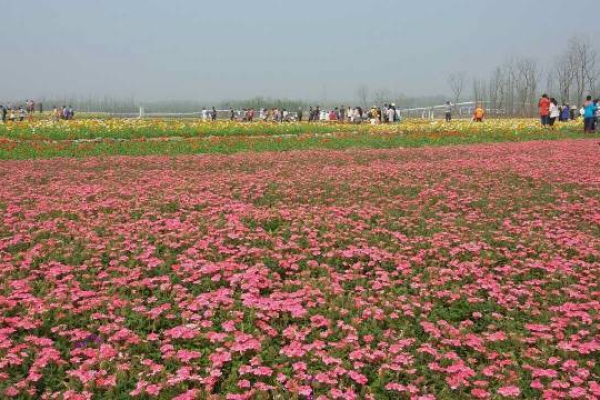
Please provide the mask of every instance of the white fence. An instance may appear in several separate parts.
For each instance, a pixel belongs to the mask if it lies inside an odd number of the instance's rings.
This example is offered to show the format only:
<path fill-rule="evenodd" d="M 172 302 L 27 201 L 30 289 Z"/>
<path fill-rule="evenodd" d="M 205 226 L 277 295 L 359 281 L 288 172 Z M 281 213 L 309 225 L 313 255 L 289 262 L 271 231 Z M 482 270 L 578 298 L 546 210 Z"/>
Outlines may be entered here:
<path fill-rule="evenodd" d="M 532 104 L 526 104 L 520 105 L 518 109 L 508 110 L 496 106 L 495 102 L 487 101 L 469 101 L 452 104 L 452 115 L 453 119 L 471 118 L 476 108 L 480 103 L 484 108 L 488 117 L 502 117 L 522 114 L 523 110 L 531 110 Z M 203 112 L 174 113 L 170 112 L 155 112 L 149 113 L 145 112 L 144 108 L 140 106 L 139 113 L 110 113 L 110 117 L 121 118 L 192 119 L 200 119 L 205 117 Z M 402 119 L 444 119 L 447 108 L 447 104 L 433 106 L 408 108 L 399 108 L 398 113 Z M 217 119 L 222 120 L 229 120 L 231 115 L 231 110 L 226 109 L 224 110 L 217 110 Z M 235 110 L 235 119 L 243 119 L 240 110 Z M 289 116 L 293 119 L 297 118 L 297 112 L 289 112 Z M 257 110 L 255 110 L 254 120 L 258 120 L 259 114 Z M 308 119 L 308 110 L 304 110 L 304 120 Z M 365 114 L 369 111 L 364 109 Z"/>

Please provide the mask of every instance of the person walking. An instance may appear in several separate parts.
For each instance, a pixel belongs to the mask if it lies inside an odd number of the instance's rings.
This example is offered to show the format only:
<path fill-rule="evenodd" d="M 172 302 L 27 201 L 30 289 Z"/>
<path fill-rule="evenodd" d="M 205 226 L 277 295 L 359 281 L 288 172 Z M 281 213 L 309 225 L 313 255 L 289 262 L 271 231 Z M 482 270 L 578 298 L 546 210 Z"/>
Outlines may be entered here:
<path fill-rule="evenodd" d="M 217 120 L 217 112 L 215 108 L 216 107 L 213 107 L 211 113 L 211 121 L 213 121 L 213 122 Z"/>
<path fill-rule="evenodd" d="M 297 116 L 298 122 L 302 122 L 303 116 L 303 112 L 302 107 L 299 107 L 298 109 Z"/>
<path fill-rule="evenodd" d="M 7 118 L 7 113 L 8 111 L 6 106 L 5 105 L 1 105 L 3 106 L 0 106 L 1 112 L 1 117 L 2 123 L 4 123 L 5 125 Z"/>
<path fill-rule="evenodd" d="M 543 94 L 538 103 L 539 113 L 542 127 L 547 127 L 550 123 L 550 119 L 549 115 L 550 111 L 550 106 L 551 104 L 547 94 Z"/>

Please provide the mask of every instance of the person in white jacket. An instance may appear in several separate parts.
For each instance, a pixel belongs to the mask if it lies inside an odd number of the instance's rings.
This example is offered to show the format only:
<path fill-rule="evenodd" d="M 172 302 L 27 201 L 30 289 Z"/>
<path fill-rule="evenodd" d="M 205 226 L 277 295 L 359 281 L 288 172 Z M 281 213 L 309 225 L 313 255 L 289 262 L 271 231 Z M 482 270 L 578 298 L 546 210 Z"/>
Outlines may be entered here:
<path fill-rule="evenodd" d="M 557 103 L 556 99 L 552 98 L 550 100 L 549 119 L 549 123 L 550 127 L 553 127 L 556 121 L 560 115 L 560 110 Z"/>
<path fill-rule="evenodd" d="M 396 110 L 392 107 L 390 106 L 387 110 L 387 119 L 392 125 L 395 121 L 396 115 Z"/>

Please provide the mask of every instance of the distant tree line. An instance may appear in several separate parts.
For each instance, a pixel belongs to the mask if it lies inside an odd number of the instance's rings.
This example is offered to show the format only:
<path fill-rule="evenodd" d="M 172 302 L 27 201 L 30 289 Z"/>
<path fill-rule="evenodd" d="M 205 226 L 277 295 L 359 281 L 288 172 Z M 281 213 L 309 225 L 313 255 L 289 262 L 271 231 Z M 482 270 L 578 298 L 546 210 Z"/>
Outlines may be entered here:
<path fill-rule="evenodd" d="M 494 69 L 488 78 L 471 77 L 470 81 L 471 87 L 467 87 L 469 80 L 465 72 L 454 72 L 448 76 L 448 85 L 455 102 L 462 100 L 466 95 L 468 100 L 478 101 L 486 101 L 486 107 L 505 110 L 507 115 L 518 116 L 534 116 L 537 112 L 538 99 L 543 92 L 555 97 L 557 101 L 579 107 L 587 95 L 591 95 L 595 98 L 600 95 L 600 62 L 595 42 L 586 36 L 574 36 L 568 42 L 567 47 L 550 62 L 544 65 L 531 56 L 512 57 Z"/>
<path fill-rule="evenodd" d="M 141 102 L 133 98 L 123 99 L 106 97 L 100 98 L 48 98 L 34 99 L 38 104 L 42 102 L 45 111 L 57 106 L 70 105 L 79 112 L 127 113 L 137 114 L 141 105 L 147 113 L 184 113 L 199 112 L 204 108 L 230 109 L 252 109 L 271 108 L 286 109 L 291 111 L 318 105 L 323 109 L 332 109 L 341 105 L 367 108 L 374 104 L 379 106 L 394 103 L 398 109 L 402 109 L 440 105 L 451 99 L 455 104 L 464 101 L 485 101 L 486 107 L 504 111 L 509 116 L 531 116 L 536 114 L 538 97 L 544 92 L 562 102 L 575 106 L 580 106 L 586 96 L 590 94 L 595 97 L 600 96 L 600 61 L 596 42 L 586 36 L 574 36 L 569 40 L 566 48 L 549 63 L 543 64 L 533 57 L 525 56 L 510 57 L 505 62 L 498 66 L 485 78 L 477 76 L 470 76 L 465 72 L 458 71 L 450 74 L 447 81 L 451 95 L 417 96 L 409 96 L 386 89 L 379 89 L 366 85 L 358 86 L 354 98 L 341 101 L 322 101 L 257 97 L 244 100 L 230 100 L 214 102 L 197 100 Z"/>

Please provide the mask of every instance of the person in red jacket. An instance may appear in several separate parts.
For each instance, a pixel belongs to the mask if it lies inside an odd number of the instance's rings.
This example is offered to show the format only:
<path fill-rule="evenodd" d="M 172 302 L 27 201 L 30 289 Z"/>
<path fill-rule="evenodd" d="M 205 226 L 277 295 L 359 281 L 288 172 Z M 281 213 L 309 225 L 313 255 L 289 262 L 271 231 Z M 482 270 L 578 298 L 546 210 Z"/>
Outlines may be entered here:
<path fill-rule="evenodd" d="M 550 107 L 551 103 L 549 98 L 547 94 L 544 94 L 540 99 L 538 104 L 541 121 L 542 126 L 549 126 L 550 124 L 550 116 L 549 118 L 550 111 Z"/>

